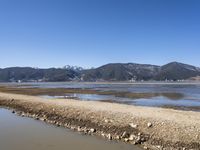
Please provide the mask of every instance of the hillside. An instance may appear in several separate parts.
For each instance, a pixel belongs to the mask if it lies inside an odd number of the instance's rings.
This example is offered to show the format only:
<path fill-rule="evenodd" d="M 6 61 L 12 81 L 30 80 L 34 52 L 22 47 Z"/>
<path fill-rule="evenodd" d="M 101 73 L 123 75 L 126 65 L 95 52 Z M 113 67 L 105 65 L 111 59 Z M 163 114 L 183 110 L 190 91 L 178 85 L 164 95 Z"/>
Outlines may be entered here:
<path fill-rule="evenodd" d="M 69 81 L 76 80 L 79 78 L 80 74 L 80 72 L 76 70 L 70 69 L 53 68 L 45 69 L 41 69 L 26 67 L 12 67 L 10 68 L 0 69 L 0 82 L 12 82 L 20 80 L 23 81 Z"/>
<path fill-rule="evenodd" d="M 185 64 L 176 62 L 172 62 L 172 63 L 167 64 L 163 66 L 161 66 L 160 70 L 156 76 L 155 80 L 163 80 L 167 79 L 172 80 L 180 80 L 187 79 L 191 77 L 195 77 L 199 75 L 200 73 L 200 68 L 197 68 L 197 67 Z"/>
<path fill-rule="evenodd" d="M 151 65 L 149 64 L 124 63 L 115 63 L 107 64 L 97 68 L 93 69 L 89 69 L 85 70 L 80 67 L 76 67 L 66 66 L 63 68 L 51 68 L 45 69 L 26 67 L 15 67 L 0 69 L 0 82 L 14 82 L 19 80 L 24 82 L 37 81 L 46 81 L 46 82 L 50 81 L 54 82 L 55 81 L 127 81 L 156 80 L 160 81 L 165 80 L 183 80 L 195 77 L 200 75 L 200 68 L 193 66 L 181 63 L 176 62 L 172 62 L 162 66 Z"/>
<path fill-rule="evenodd" d="M 99 80 L 99 81 L 103 80 L 108 81 L 117 81 L 138 80 L 183 80 L 200 75 L 200 68 L 193 66 L 181 63 L 176 62 L 172 62 L 162 66 L 149 65 L 145 64 L 137 64 L 133 63 L 121 64 L 122 63 L 109 64 L 102 66 L 98 68 L 84 71 L 83 75 L 83 79 L 87 81 L 94 81 Z"/>
<path fill-rule="evenodd" d="M 101 80 L 112 81 L 119 81 L 136 80 L 149 80 L 153 78 L 155 76 L 159 69 L 159 66 L 142 64 L 129 63 L 125 64 L 117 63 L 115 64 L 108 64 L 95 69 L 88 70 L 84 71 L 83 79 L 87 81 Z"/>

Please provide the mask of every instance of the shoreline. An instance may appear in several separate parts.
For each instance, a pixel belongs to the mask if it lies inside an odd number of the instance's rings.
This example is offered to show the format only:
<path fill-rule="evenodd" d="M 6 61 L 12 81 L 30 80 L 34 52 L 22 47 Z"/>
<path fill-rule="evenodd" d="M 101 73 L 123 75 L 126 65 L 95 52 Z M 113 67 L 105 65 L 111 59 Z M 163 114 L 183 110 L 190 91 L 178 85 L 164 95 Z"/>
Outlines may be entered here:
<path fill-rule="evenodd" d="M 72 129 L 85 134 L 90 134 L 104 137 L 110 140 L 118 140 L 133 144 L 137 144 L 141 146 L 145 149 L 200 149 L 200 112 L 197 112 L 174 110 L 162 108 L 153 108 L 112 103 L 108 103 L 93 101 L 80 101 L 69 99 L 47 99 L 33 96 L 5 93 L 0 93 L 0 106 L 14 109 L 12 113 L 17 113 L 21 116 L 25 116 L 34 118 L 38 120 L 46 121 L 45 122 Z"/>
<path fill-rule="evenodd" d="M 102 100 L 100 99 L 96 101 L 101 101 L 109 103 L 114 103 L 131 105 L 140 106 L 140 105 L 141 104 L 137 105 L 127 102 L 124 103 L 123 99 L 126 98 L 134 102 L 134 100 L 141 99 L 152 99 L 155 97 L 161 97 L 169 99 L 174 101 L 176 100 L 183 99 L 184 101 L 184 95 L 183 93 L 175 92 L 140 92 L 122 91 L 102 90 L 97 89 L 85 88 L 61 88 L 63 87 L 55 88 L 47 87 L 43 88 L 39 87 L 29 87 L 29 86 L 21 88 L 20 86 L 18 87 L 14 85 L 11 86 L 7 85 L 8 86 L 4 85 L 5 86 L 0 85 L 0 92 L 6 93 L 17 94 L 24 94 L 34 96 L 40 96 L 38 97 L 47 96 L 53 97 L 56 96 L 62 96 L 69 99 L 71 97 L 66 97 L 66 95 L 80 94 L 82 95 L 89 94 L 99 96 L 114 96 L 110 98 L 105 98 L 108 100 Z M 200 106 L 190 105 L 186 106 L 173 105 L 169 103 L 170 104 L 164 104 L 159 106 L 153 105 L 150 104 L 145 106 L 152 107 L 167 108 L 171 109 L 189 111 L 198 111 L 200 110 Z M 73 95 L 71 99 L 79 100 L 79 98 L 77 97 L 73 97 Z M 123 101 L 118 101 L 114 100 L 116 98 L 120 99 Z M 94 100 L 92 98 L 92 96 L 90 100 Z"/>
<path fill-rule="evenodd" d="M 14 82 L 0 82 L 1 85 L 9 85 L 9 84 L 13 85 L 13 83 L 17 85 L 35 84 L 41 83 L 42 84 L 46 84 L 51 83 L 55 84 L 60 83 L 66 83 L 83 84 L 89 84 L 87 85 L 94 84 L 100 84 L 105 85 L 103 84 L 118 85 L 116 84 L 123 85 L 153 85 L 151 84 L 156 85 L 199 85 L 200 83 L 200 81 L 190 80 L 186 80 L 184 81 L 179 81 L 181 82 L 175 81 L 142 81 L 144 82 L 140 81 L 133 82 L 127 81 L 99 81 L 95 82 L 79 81 L 63 81 L 57 82 L 59 81 L 51 82 L 20 82 L 22 83 Z"/>

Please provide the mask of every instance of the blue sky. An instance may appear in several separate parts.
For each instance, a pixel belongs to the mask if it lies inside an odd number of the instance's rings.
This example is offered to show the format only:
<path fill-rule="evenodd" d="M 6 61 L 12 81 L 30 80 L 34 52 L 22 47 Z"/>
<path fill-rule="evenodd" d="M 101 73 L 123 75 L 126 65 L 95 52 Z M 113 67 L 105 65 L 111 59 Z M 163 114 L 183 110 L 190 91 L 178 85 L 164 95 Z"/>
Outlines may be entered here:
<path fill-rule="evenodd" d="M 76 65 L 86 67 L 96 67 L 108 63 L 123 62 L 121 63 L 129 62 L 144 63 L 161 65 L 173 61 L 178 61 L 195 65 L 200 66 L 199 62 L 200 52 L 200 0 L 0 0 L 0 67 L 19 66 L 27 66 L 47 68 L 48 67 L 61 67 L 65 65 Z"/>

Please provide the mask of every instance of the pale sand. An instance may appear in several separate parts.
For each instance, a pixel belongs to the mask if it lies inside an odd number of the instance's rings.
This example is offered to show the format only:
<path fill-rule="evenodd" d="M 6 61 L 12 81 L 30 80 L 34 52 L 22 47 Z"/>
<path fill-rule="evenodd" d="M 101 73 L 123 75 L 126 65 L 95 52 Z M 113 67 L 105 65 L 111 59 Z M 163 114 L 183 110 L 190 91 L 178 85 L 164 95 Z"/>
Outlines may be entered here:
<path fill-rule="evenodd" d="M 102 126 L 107 128 L 105 132 L 113 132 L 108 129 L 111 126 L 126 128 L 131 123 L 138 124 L 137 131 L 149 136 L 149 140 L 141 144 L 146 145 L 152 149 L 160 148 L 158 145 L 167 149 L 177 149 L 179 148 L 184 149 L 185 147 L 189 149 L 200 149 L 200 112 L 184 111 L 168 109 L 160 108 L 143 107 L 139 106 L 133 106 L 120 104 L 99 102 L 93 101 L 80 101 L 68 99 L 49 99 L 41 98 L 34 96 L 21 95 L 17 94 L 0 93 L 0 105 L 9 107 L 17 109 L 19 106 L 25 108 L 32 110 L 48 111 L 52 113 L 52 111 L 62 116 L 81 119 L 82 123 L 86 120 L 91 122 Z M 152 127 L 147 127 L 148 122 L 152 123 Z M 87 123 L 84 125 L 87 126 Z"/>

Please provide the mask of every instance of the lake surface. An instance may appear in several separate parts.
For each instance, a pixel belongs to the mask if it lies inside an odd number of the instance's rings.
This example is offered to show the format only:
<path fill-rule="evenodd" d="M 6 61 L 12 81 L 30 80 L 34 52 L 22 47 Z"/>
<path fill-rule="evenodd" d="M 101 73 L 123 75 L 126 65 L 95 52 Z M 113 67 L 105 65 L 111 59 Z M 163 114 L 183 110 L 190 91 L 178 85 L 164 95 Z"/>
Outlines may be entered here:
<path fill-rule="evenodd" d="M 0 150 L 103 150 L 141 150 L 141 149 L 133 145 L 123 143 L 119 143 L 112 141 L 107 141 L 103 139 L 95 137 L 80 134 L 76 132 L 70 131 L 70 130 L 49 125 L 43 122 L 34 120 L 30 118 L 20 117 L 13 114 L 8 110 L 0 108 Z"/>
<path fill-rule="evenodd" d="M 200 111 L 200 83 L 194 83 L 190 82 L 186 83 L 174 83 L 176 82 L 168 83 L 162 83 L 158 82 L 152 83 L 149 82 L 145 83 L 92 83 L 85 83 L 63 82 L 57 83 L 29 83 L 13 84 L 23 88 L 31 87 L 34 88 L 69 88 L 88 89 L 102 91 L 112 91 L 117 92 L 140 93 L 144 93 L 153 94 L 150 96 L 142 96 L 139 98 L 122 97 L 118 97 L 115 95 L 106 95 L 92 94 L 68 93 L 64 93 L 64 95 L 40 95 L 41 97 L 52 98 L 73 98 L 79 100 L 89 100 L 100 101 L 111 102 L 122 103 L 132 105 L 146 106 L 155 107 L 171 107 L 183 109 L 190 110 Z"/>

